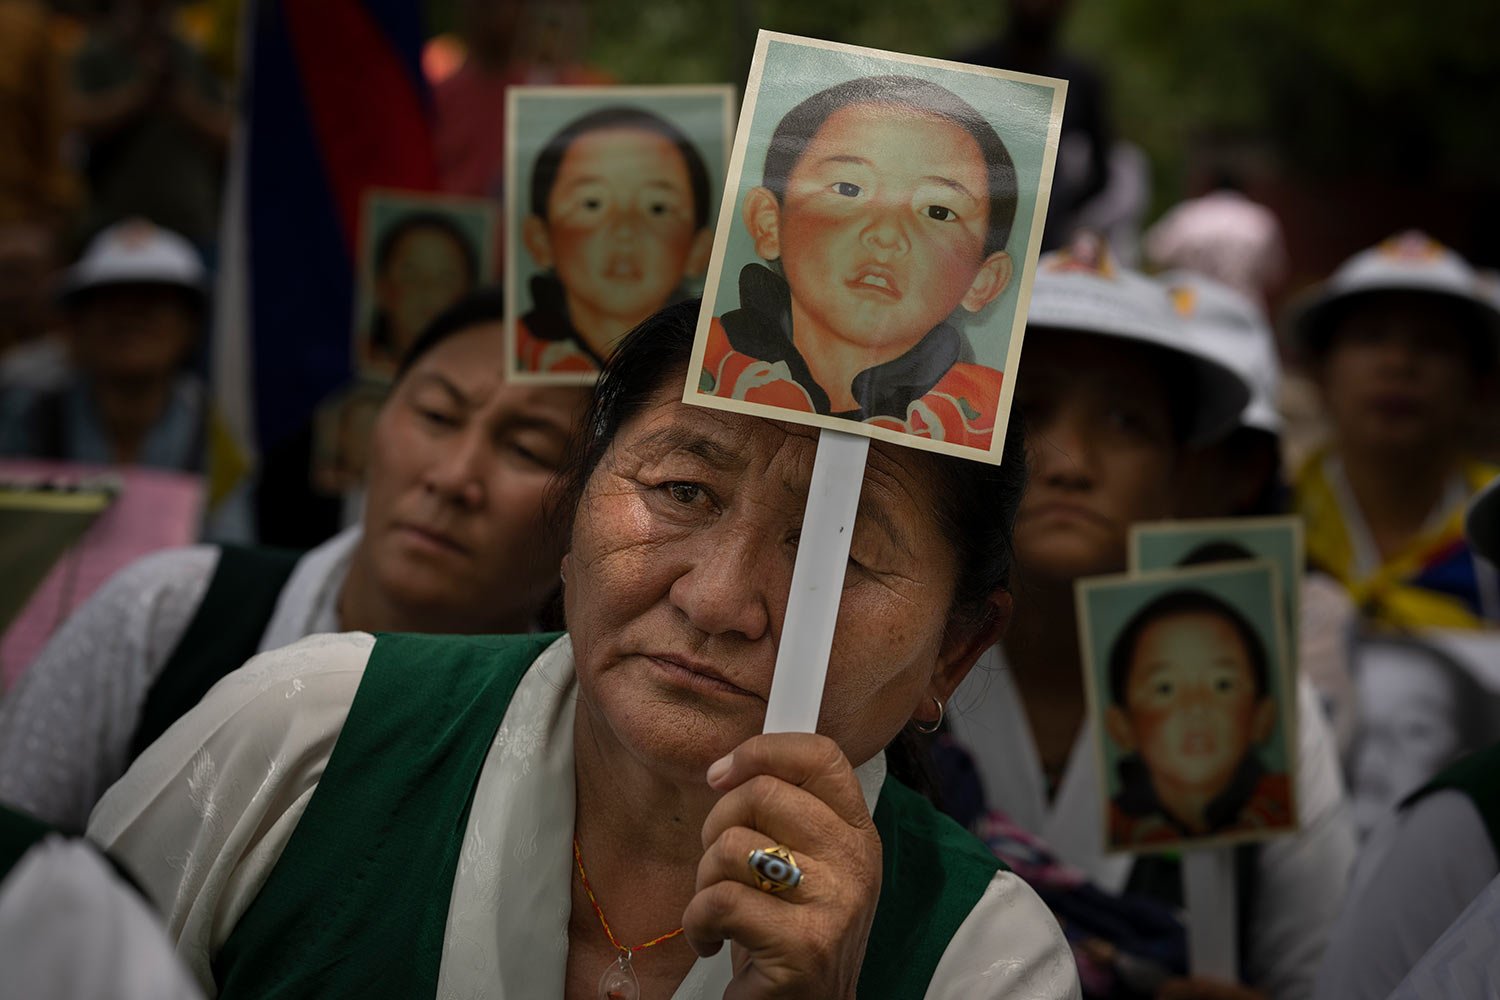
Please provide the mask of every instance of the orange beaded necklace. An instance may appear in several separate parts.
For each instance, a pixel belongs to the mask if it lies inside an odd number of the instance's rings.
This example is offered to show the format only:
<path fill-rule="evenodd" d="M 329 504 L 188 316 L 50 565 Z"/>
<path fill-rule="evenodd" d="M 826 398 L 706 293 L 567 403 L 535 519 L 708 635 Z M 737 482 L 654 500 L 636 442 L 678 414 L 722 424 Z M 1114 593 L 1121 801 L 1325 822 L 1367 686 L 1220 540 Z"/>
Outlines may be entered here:
<path fill-rule="evenodd" d="M 573 850 L 576 866 L 583 889 L 609 941 L 619 954 L 619 958 L 605 972 L 600 980 L 598 996 L 602 1000 L 636 1000 L 639 996 L 639 985 L 631 965 L 633 954 L 683 934 L 685 929 L 681 927 L 634 947 L 624 946 L 617 940 L 591 887 L 583 864 L 578 840 L 575 835 L 573 839 Z"/>

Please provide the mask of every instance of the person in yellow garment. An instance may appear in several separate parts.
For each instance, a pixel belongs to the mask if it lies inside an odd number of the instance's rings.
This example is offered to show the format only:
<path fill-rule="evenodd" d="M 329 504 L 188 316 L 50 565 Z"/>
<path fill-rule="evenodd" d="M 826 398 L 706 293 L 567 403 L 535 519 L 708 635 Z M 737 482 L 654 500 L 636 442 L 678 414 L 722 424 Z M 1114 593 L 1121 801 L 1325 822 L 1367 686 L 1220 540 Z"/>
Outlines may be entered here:
<path fill-rule="evenodd" d="M 1500 589 L 1493 568 L 1475 559 L 1462 533 L 1464 503 L 1500 471 L 1470 456 L 1465 432 L 1486 380 L 1494 372 L 1500 338 L 1500 309 L 1485 295 L 1473 269 L 1458 255 L 1420 232 L 1401 233 L 1348 259 L 1326 282 L 1293 308 L 1288 331 L 1311 367 L 1330 420 L 1333 440 L 1305 463 L 1295 483 L 1295 507 L 1306 521 L 1309 562 L 1343 582 L 1365 620 L 1391 627 L 1475 628 L 1500 622 Z"/>

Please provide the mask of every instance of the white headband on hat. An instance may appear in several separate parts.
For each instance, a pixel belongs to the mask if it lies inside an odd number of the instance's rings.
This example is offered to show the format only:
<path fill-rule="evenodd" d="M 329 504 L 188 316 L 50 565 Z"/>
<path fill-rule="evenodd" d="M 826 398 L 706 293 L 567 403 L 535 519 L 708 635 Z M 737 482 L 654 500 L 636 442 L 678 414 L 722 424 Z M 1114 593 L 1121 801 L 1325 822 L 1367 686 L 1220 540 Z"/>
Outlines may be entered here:
<path fill-rule="evenodd" d="M 1417 230 L 1410 230 L 1389 238 L 1349 258 L 1324 282 L 1293 303 L 1288 313 L 1287 326 L 1294 343 L 1306 350 L 1320 332 L 1325 332 L 1331 306 L 1352 298 L 1378 292 L 1419 292 L 1443 296 L 1474 305 L 1484 333 L 1500 341 L 1500 304 L 1486 288 L 1473 268 L 1460 255 Z"/>
<path fill-rule="evenodd" d="M 1035 328 L 1053 328 L 1124 339 L 1172 352 L 1187 362 L 1194 384 L 1195 407 L 1188 433 L 1188 442 L 1201 445 L 1234 430 L 1250 397 L 1250 387 L 1235 370 L 1202 345 L 1175 310 L 1165 289 L 1139 273 L 1118 267 L 1101 240 L 1091 234 L 1081 234 L 1068 248 L 1042 255 L 1033 284 L 1027 320 L 1029 337 Z"/>
<path fill-rule="evenodd" d="M 83 255 L 65 274 L 61 289 L 64 296 L 72 296 L 91 289 L 112 285 L 133 284 L 151 284 L 177 286 L 195 292 L 203 293 L 206 273 L 199 254 L 189 241 L 176 233 L 139 218 L 122 221 L 103 230 L 90 242 Z"/>
<path fill-rule="evenodd" d="M 1200 347 L 1237 372 L 1250 388 L 1250 399 L 1240 418 L 1240 425 L 1280 436 L 1284 422 L 1277 407 L 1281 383 L 1281 368 L 1272 331 L 1263 311 L 1242 293 L 1220 281 L 1196 272 L 1180 270 L 1157 275 L 1155 279 L 1165 287 L 1171 300 L 1194 334 Z"/>

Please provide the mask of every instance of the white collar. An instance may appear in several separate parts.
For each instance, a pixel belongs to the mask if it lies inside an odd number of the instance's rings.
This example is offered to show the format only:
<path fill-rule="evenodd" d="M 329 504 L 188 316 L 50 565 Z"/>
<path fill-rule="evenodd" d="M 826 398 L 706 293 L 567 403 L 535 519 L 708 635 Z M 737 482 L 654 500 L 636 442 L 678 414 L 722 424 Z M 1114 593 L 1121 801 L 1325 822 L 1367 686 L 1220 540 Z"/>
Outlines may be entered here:
<path fill-rule="evenodd" d="M 302 556 L 297 562 L 279 596 L 258 648 L 260 652 L 280 648 L 311 634 L 342 631 L 338 617 L 337 604 L 353 553 L 361 538 L 361 529 L 357 526 L 345 530 Z"/>

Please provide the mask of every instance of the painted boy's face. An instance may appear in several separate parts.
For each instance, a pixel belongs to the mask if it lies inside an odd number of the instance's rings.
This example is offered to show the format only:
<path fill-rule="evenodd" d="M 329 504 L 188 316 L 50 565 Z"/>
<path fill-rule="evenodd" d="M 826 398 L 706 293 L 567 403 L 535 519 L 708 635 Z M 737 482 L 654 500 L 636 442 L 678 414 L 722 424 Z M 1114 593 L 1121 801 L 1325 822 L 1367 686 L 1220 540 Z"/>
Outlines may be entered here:
<path fill-rule="evenodd" d="M 470 290 L 471 276 L 464 249 L 447 230 L 424 226 L 411 229 L 396 241 L 384 270 L 377 278 L 375 293 L 377 303 L 389 319 L 392 356 L 400 358 L 433 319 Z"/>
<path fill-rule="evenodd" d="M 710 232 L 695 225 L 695 207 L 687 163 L 677 146 L 659 133 L 636 128 L 617 128 L 586 133 L 575 140 L 564 155 L 548 201 L 546 219 L 528 218 L 525 233 L 527 248 L 540 266 L 553 268 L 565 290 L 571 316 L 582 333 L 593 327 L 608 326 L 616 337 L 664 305 L 688 272 L 701 272 L 706 265 Z"/>
<path fill-rule="evenodd" d="M 1009 257 L 1000 251 L 993 265 L 982 255 L 989 221 L 988 173 L 979 145 L 967 131 L 942 117 L 915 111 L 902 113 L 887 105 L 857 104 L 835 111 L 815 134 L 791 172 L 777 218 L 752 217 L 753 201 L 747 201 L 747 219 L 762 257 L 780 257 L 793 299 L 794 322 L 805 319 L 815 331 L 894 357 L 917 342 L 961 304 L 975 312 L 1001 293 L 1010 273 Z"/>
<path fill-rule="evenodd" d="M 1274 718 L 1274 702 L 1256 693 L 1255 676 L 1244 641 L 1231 623 L 1213 612 L 1195 612 L 1165 617 L 1147 626 L 1140 634 L 1129 671 L 1124 709 L 1110 707 L 1109 730 L 1116 741 L 1138 752 L 1151 773 L 1155 784 L 1183 792 L 1216 793 L 1226 787 L 1251 746 L 1268 738 Z"/>

